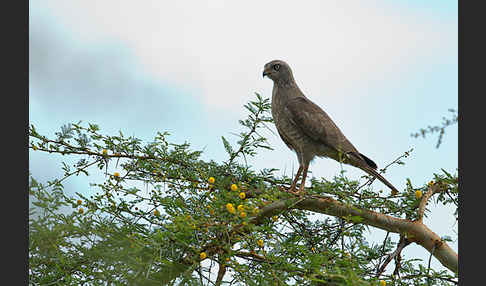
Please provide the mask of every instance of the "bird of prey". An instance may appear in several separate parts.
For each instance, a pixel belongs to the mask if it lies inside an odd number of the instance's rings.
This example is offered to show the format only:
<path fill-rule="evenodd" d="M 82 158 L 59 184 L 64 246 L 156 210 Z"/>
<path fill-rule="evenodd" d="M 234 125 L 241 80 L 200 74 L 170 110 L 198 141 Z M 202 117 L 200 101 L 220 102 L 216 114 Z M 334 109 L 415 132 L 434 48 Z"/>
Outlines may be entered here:
<path fill-rule="evenodd" d="M 299 168 L 290 188 L 289 192 L 300 195 L 304 193 L 304 188 L 309 164 L 316 156 L 330 158 L 356 167 L 377 178 L 390 188 L 393 194 L 397 194 L 398 190 L 376 171 L 377 165 L 370 159 L 358 151 L 344 135 L 324 110 L 307 98 L 299 88 L 295 82 L 291 68 L 286 62 L 279 60 L 274 60 L 264 65 L 263 77 L 268 76 L 273 82 L 272 100 L 271 104 L 272 116 L 279 134 L 284 143 L 298 155 Z M 302 172 L 302 179 L 300 187 L 296 192 L 296 183 Z"/>

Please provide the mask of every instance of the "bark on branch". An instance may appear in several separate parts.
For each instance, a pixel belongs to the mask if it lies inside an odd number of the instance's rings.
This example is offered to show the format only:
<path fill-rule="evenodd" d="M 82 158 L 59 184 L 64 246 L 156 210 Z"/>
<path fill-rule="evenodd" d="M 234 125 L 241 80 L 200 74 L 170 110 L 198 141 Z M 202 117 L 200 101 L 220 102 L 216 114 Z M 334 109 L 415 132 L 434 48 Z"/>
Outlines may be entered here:
<path fill-rule="evenodd" d="M 347 205 L 329 197 L 323 196 L 312 196 L 303 198 L 294 198 L 282 200 L 272 203 L 264 207 L 258 216 L 252 219 L 252 223 L 257 224 L 261 223 L 266 217 L 270 217 L 286 210 L 293 209 L 307 210 L 320 213 L 343 218 L 347 216 L 358 216 L 363 219 L 361 223 L 379 228 L 387 231 L 404 235 L 408 241 L 417 243 L 434 255 L 441 263 L 445 267 L 456 273 L 458 272 L 458 255 L 451 247 L 436 234 L 420 221 L 414 221 L 398 218 L 372 211 L 358 208 L 351 205 Z"/>
<path fill-rule="evenodd" d="M 418 210 L 418 219 L 421 223 L 423 221 L 423 217 L 425 212 L 425 209 L 429 199 L 435 194 L 439 192 L 444 191 L 444 187 L 442 189 L 440 184 L 433 184 L 428 187 L 428 191 L 424 194 L 420 202 Z"/>

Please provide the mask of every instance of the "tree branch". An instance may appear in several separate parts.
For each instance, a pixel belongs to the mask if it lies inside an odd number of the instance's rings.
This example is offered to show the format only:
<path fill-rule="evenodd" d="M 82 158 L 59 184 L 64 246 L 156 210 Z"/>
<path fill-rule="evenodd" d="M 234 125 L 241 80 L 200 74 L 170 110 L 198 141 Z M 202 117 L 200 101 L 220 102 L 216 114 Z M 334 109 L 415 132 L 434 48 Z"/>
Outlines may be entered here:
<path fill-rule="evenodd" d="M 446 190 L 442 188 L 441 188 L 440 184 L 436 183 L 437 184 L 433 184 L 428 187 L 428 191 L 424 194 L 421 201 L 420 202 L 418 210 L 418 219 L 421 223 L 423 221 L 423 217 L 425 212 L 425 209 L 429 199 L 435 194 L 439 192 Z"/>
<path fill-rule="evenodd" d="M 220 255 L 218 262 L 219 268 L 216 281 L 215 284 L 216 286 L 220 286 L 223 281 L 223 278 L 226 272 L 226 265 L 222 256 Z"/>
<path fill-rule="evenodd" d="M 399 257 L 401 253 L 401 252 L 405 247 L 411 243 L 411 242 L 407 240 L 404 236 L 400 236 L 400 239 L 396 249 L 393 253 L 389 254 L 387 258 L 384 262 L 382 266 L 378 269 L 376 277 L 378 278 L 384 271 L 386 267 L 393 258 Z M 399 269 L 397 268 L 395 271 L 396 271 Z"/>
<path fill-rule="evenodd" d="M 292 208 L 311 211 L 338 217 L 358 216 L 363 219 L 361 223 L 379 228 L 387 231 L 404 235 L 408 241 L 417 243 L 434 255 L 441 263 L 441 264 L 457 274 L 458 268 L 458 255 L 451 247 L 436 234 L 420 221 L 414 221 L 398 218 L 368 210 L 358 208 L 351 205 L 347 205 L 329 197 L 323 196 L 312 196 L 300 199 L 294 198 L 277 201 L 264 207 L 258 216 L 252 219 L 250 223 L 259 224 L 266 218 Z"/>

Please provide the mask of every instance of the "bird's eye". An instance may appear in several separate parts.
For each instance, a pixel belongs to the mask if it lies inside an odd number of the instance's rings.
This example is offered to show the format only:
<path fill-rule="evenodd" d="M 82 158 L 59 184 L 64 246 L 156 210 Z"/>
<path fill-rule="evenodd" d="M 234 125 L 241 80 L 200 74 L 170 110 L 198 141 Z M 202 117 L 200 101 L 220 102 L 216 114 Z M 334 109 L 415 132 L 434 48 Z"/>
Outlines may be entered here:
<path fill-rule="evenodd" d="M 273 67 L 275 71 L 278 71 L 280 67 L 280 65 L 279 64 L 275 64 Z"/>

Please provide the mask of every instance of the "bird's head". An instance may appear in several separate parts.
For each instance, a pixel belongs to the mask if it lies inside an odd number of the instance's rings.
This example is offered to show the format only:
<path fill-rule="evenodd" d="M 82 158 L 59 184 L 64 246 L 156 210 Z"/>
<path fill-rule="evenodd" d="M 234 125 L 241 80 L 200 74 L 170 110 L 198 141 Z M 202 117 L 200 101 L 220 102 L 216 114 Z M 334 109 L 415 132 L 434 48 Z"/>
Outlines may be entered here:
<path fill-rule="evenodd" d="M 265 64 L 263 72 L 263 77 L 267 76 L 275 82 L 280 80 L 284 80 L 287 81 L 291 79 L 293 79 L 292 72 L 288 64 L 285 62 L 281 60 L 274 60 L 270 62 L 266 64 Z"/>

